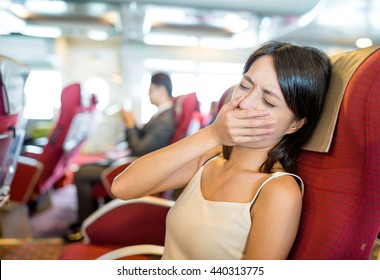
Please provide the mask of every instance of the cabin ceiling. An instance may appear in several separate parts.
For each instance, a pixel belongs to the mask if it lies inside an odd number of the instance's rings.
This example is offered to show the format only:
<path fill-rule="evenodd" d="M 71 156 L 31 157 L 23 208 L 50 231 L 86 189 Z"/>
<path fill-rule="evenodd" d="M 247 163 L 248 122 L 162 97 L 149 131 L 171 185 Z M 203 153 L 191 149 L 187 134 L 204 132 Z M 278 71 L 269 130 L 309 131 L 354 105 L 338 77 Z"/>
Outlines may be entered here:
<path fill-rule="evenodd" d="M 95 39 L 116 39 L 166 45 L 170 39 L 164 39 L 176 36 L 178 44 L 182 39 L 188 39 L 188 44 L 215 40 L 222 47 L 250 47 L 268 40 L 278 39 L 318 45 L 329 45 L 354 48 L 357 38 L 370 38 L 374 44 L 380 44 L 380 24 L 376 24 L 380 15 L 380 0 L 248 0 L 137 0 L 133 1 L 123 0 L 105 0 L 101 1 L 79 0 L 54 1 L 50 0 L 1 0 L 0 5 L 0 35 L 21 34 L 30 36 L 63 37 L 89 37 Z M 42 32 L 40 28 L 50 28 L 51 34 L 47 31 Z"/>

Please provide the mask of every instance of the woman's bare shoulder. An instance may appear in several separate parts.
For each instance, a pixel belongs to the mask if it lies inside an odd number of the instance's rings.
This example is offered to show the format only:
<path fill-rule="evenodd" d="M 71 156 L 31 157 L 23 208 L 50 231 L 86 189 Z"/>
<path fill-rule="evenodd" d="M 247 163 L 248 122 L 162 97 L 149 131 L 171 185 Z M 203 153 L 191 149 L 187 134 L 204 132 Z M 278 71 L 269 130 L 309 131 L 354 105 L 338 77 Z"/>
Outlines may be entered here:
<path fill-rule="evenodd" d="M 295 177 L 289 174 L 290 175 L 276 176 L 271 180 L 268 181 L 266 186 L 262 189 L 267 191 L 268 195 L 274 196 L 291 195 L 302 195 L 301 187 L 300 186 Z"/>
<path fill-rule="evenodd" d="M 282 208 L 285 207 L 289 207 L 290 205 L 302 203 L 302 192 L 300 186 L 294 177 L 290 175 L 283 176 L 277 177 L 269 181 L 264 185 L 258 198 L 257 205 L 263 204 L 268 205 L 268 204 L 275 205 Z"/>

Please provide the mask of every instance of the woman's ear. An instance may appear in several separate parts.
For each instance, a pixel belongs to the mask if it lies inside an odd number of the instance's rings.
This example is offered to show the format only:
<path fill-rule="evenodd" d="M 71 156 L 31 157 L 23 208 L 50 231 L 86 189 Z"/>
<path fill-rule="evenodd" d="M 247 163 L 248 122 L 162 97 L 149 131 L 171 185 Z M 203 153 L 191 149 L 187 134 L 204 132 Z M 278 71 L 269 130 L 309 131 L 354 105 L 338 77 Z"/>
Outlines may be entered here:
<path fill-rule="evenodd" d="M 286 134 L 290 134 L 294 133 L 300 129 L 303 125 L 307 123 L 307 118 L 305 117 L 301 119 L 297 119 L 293 120 L 289 128 L 286 133 Z"/>

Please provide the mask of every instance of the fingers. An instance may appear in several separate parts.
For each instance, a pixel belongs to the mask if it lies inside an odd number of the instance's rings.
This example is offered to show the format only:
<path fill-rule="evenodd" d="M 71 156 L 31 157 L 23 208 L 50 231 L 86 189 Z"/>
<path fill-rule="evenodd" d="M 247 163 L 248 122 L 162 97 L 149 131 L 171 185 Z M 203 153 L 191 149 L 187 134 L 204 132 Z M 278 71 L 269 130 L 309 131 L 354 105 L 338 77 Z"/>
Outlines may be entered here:
<path fill-rule="evenodd" d="M 274 131 L 275 120 L 270 119 L 268 111 L 255 109 L 247 110 L 239 108 L 239 104 L 244 98 L 244 96 L 232 100 L 223 106 L 216 120 L 213 125 L 213 128 L 221 144 L 233 146 L 238 144 L 261 141 L 268 138 Z"/>
<path fill-rule="evenodd" d="M 225 126 L 231 129 L 235 128 L 239 129 L 250 128 L 269 128 L 274 127 L 275 121 L 270 118 L 268 111 L 258 110 L 233 110 L 229 111 L 222 112 L 224 113 L 224 118 L 221 118 L 224 120 Z"/>
<path fill-rule="evenodd" d="M 240 121 L 236 123 L 238 124 L 230 124 L 225 126 L 226 129 L 231 137 L 247 137 L 254 136 L 252 137 L 261 136 L 267 136 L 271 135 L 274 131 L 274 122 L 271 120 L 249 120 L 247 121 Z M 245 125 L 241 123 L 249 123 Z"/>
<path fill-rule="evenodd" d="M 235 118 L 241 119 L 250 118 L 254 118 L 263 117 L 269 115 L 269 112 L 265 110 L 254 109 L 250 110 L 246 110 L 239 108 L 238 108 L 240 103 L 244 100 L 245 96 L 240 96 L 232 100 L 224 105 L 221 110 L 228 114 L 232 114 Z"/>
<path fill-rule="evenodd" d="M 240 97 L 233 99 L 227 103 L 223 105 L 222 109 L 220 110 L 233 110 L 237 108 L 242 100 L 244 99 L 244 96 L 240 96 Z"/>
<path fill-rule="evenodd" d="M 226 113 L 231 115 L 231 117 L 238 119 L 251 119 L 256 118 L 256 119 L 265 117 L 269 116 L 269 112 L 265 110 L 254 109 L 248 110 L 238 109 L 240 110 L 233 110 Z"/>
<path fill-rule="evenodd" d="M 231 139 L 231 142 L 232 144 L 226 146 L 231 146 L 240 145 L 246 143 L 256 143 L 264 140 L 268 138 L 268 136 L 266 135 L 254 135 L 248 136 L 249 135 L 245 136 L 238 136 Z"/>
<path fill-rule="evenodd" d="M 232 146 L 245 143 L 261 141 L 267 139 L 270 135 L 274 133 L 274 122 L 268 119 L 238 120 L 228 121 L 224 120 L 219 122 L 214 122 L 211 126 L 220 144 L 225 145 Z"/>

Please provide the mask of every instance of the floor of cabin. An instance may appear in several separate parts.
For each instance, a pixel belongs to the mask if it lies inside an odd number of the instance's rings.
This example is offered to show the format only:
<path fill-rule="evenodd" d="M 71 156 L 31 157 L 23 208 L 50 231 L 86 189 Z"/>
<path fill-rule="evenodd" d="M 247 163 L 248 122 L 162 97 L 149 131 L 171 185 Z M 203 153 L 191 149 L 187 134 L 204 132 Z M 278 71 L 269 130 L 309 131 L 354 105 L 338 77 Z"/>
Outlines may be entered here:
<path fill-rule="evenodd" d="M 76 190 L 74 185 L 69 185 L 53 191 L 50 196 L 51 203 L 51 207 L 46 210 L 41 211 L 33 215 L 30 219 L 30 238 L 15 239 L 11 238 L 6 238 L 0 239 L 0 260 L 57 260 L 65 245 L 61 237 L 68 229 L 70 225 L 76 221 Z"/>

